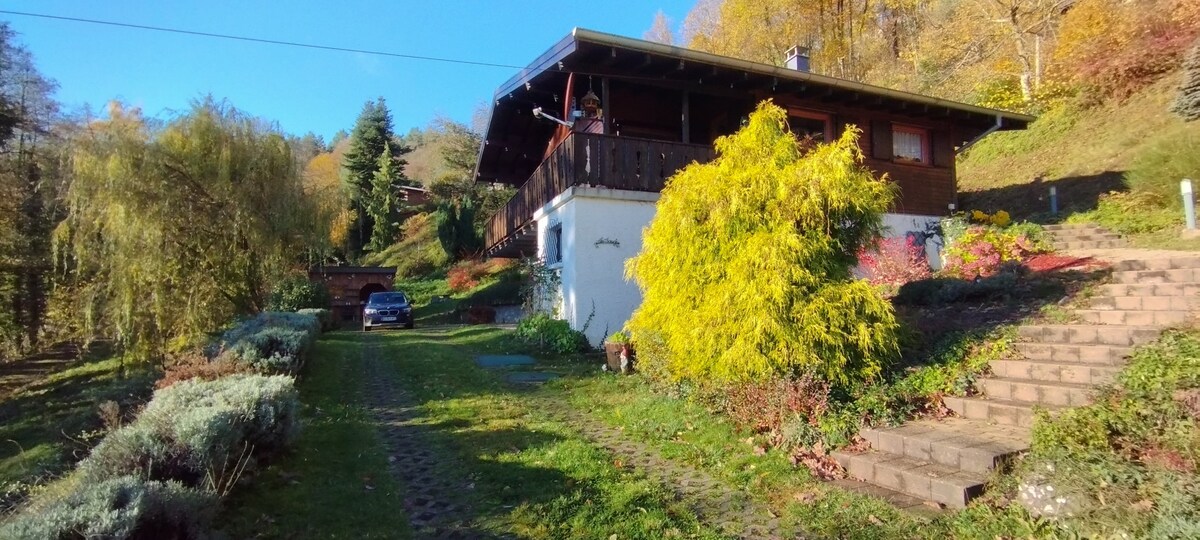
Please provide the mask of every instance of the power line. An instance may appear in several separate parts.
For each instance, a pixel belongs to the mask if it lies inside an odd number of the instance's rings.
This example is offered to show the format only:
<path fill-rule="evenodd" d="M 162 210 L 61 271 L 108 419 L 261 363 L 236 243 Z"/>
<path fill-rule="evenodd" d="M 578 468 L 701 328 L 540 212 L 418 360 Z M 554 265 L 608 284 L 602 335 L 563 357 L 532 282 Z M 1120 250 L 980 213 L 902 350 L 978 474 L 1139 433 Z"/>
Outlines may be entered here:
<path fill-rule="evenodd" d="M 512 69 L 523 69 L 523 66 L 427 56 L 331 46 L 223 34 L 109 21 L 24 12 L 0 10 L 2 14 L 94 24 L 137 29 L 241 41 L 333 51 L 359 53 L 373 55 L 427 61 Z"/>

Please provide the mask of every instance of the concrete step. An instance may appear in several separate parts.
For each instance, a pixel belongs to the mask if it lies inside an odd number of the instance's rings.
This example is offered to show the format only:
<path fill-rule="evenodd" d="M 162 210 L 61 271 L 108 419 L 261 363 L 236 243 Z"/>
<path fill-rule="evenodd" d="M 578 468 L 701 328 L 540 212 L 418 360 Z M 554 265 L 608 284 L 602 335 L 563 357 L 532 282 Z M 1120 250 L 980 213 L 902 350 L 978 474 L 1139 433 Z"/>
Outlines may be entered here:
<path fill-rule="evenodd" d="M 1123 296 L 1139 296 L 1144 297 L 1167 296 L 1200 296 L 1200 282 L 1193 282 L 1189 283 L 1156 283 L 1134 284 L 1111 284 L 1100 286 L 1098 292 L 1102 295 L 1118 297 Z"/>
<path fill-rule="evenodd" d="M 1113 272 L 1112 276 L 1115 283 L 1132 284 L 1185 283 L 1200 282 L 1200 269 L 1184 268 L 1186 269 L 1154 270 L 1144 270 L 1122 271 Z"/>
<path fill-rule="evenodd" d="M 1185 323 L 1194 317 L 1187 311 L 1167 311 L 1086 309 L 1074 311 L 1081 322 L 1092 324 L 1108 325 L 1169 326 Z"/>
<path fill-rule="evenodd" d="M 1011 378 L 989 377 L 980 379 L 976 382 L 982 389 L 985 396 L 989 399 L 994 399 L 1039 405 L 1064 407 L 1085 405 L 1090 403 L 1093 389 L 1090 385 L 1058 382 L 1050 382 Z"/>
<path fill-rule="evenodd" d="M 963 508 L 973 498 L 982 494 L 987 478 L 985 474 L 968 472 L 930 462 L 882 452 L 870 451 L 862 453 L 832 452 L 832 456 L 845 468 L 851 477 L 926 500 L 931 500 L 953 508 Z"/>
<path fill-rule="evenodd" d="M 1108 230 L 1095 224 L 1087 223 L 1061 223 L 1059 224 L 1054 224 L 1044 225 L 1043 229 L 1053 234 L 1061 232 L 1066 232 L 1084 230 L 1091 230 L 1106 231 Z"/>
<path fill-rule="evenodd" d="M 1119 261 L 1113 264 L 1113 270 L 1118 271 L 1166 270 L 1179 269 L 1200 268 L 1200 255 L 1195 256 L 1183 255 L 1185 256 L 1148 259 L 1126 260 Z"/>
<path fill-rule="evenodd" d="M 993 360 L 990 364 L 993 374 L 998 377 L 1008 379 L 1091 385 L 1107 384 L 1113 380 L 1120 368 L 1116 366 L 1109 366 L 1093 364 L 1068 362 L 1055 362 L 1020 360 Z"/>
<path fill-rule="evenodd" d="M 1030 435 L 1027 429 L 1011 426 L 1001 426 L 957 418 L 948 418 L 940 420 L 928 419 L 914 420 L 897 427 L 863 429 L 859 434 L 869 442 L 875 450 L 972 472 L 984 474 L 1002 465 L 1017 453 L 1028 449 Z"/>
<path fill-rule="evenodd" d="M 1200 297 L 1192 296 L 1142 296 L 1125 295 L 1121 296 L 1097 296 L 1092 298 L 1089 306 L 1090 310 L 1114 310 L 1137 311 L 1188 312 L 1200 307 Z"/>
<path fill-rule="evenodd" d="M 1033 404 L 992 398 L 972 397 L 944 396 L 943 400 L 944 404 L 962 418 L 1010 426 L 1031 427 L 1034 419 Z M 1052 411 L 1062 408 L 1053 406 L 1041 406 Z"/>
<path fill-rule="evenodd" d="M 1081 232 L 1063 233 L 1056 233 L 1052 235 L 1052 241 L 1056 243 L 1063 242 L 1093 242 L 1118 241 L 1122 239 L 1120 235 L 1113 233 L 1094 231 L 1079 231 Z"/>
<path fill-rule="evenodd" d="M 1017 328 L 1021 339 L 1028 342 L 1050 344 L 1095 345 L 1110 345 L 1122 347 L 1130 347 L 1152 341 L 1160 335 L 1162 329 L 1152 326 L 1080 325 L 1066 324 L 1062 325 L 1047 324 L 1043 325 L 1024 325 Z"/>
<path fill-rule="evenodd" d="M 1016 351 L 1029 361 L 1048 362 L 1066 364 L 1080 364 L 1107 367 L 1123 365 L 1132 351 L 1131 347 L 1104 345 L 1086 345 L 1019 342 L 1013 344 Z"/>
<path fill-rule="evenodd" d="M 1122 240 L 1083 241 L 1070 241 L 1072 240 L 1060 241 L 1056 241 L 1052 242 L 1052 247 L 1056 250 L 1063 251 L 1080 250 L 1103 249 L 1114 249 L 1127 247 L 1127 244 Z"/>

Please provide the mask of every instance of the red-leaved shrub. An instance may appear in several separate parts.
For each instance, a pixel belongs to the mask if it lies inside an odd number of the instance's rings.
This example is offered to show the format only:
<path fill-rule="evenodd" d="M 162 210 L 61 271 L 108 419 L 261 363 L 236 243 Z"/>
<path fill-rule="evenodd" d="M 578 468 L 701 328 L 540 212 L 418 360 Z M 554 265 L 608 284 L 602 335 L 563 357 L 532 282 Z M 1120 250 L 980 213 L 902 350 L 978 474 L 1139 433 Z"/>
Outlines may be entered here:
<path fill-rule="evenodd" d="M 871 284 L 898 287 L 912 281 L 929 278 L 930 271 L 923 246 L 917 243 L 913 236 L 882 239 L 874 249 L 863 249 L 858 255 L 860 270 Z"/>
<path fill-rule="evenodd" d="M 486 274 L 490 264 L 481 260 L 469 259 L 460 262 L 448 271 L 447 276 L 447 285 L 452 292 L 466 292 L 478 286 L 482 277 Z"/>

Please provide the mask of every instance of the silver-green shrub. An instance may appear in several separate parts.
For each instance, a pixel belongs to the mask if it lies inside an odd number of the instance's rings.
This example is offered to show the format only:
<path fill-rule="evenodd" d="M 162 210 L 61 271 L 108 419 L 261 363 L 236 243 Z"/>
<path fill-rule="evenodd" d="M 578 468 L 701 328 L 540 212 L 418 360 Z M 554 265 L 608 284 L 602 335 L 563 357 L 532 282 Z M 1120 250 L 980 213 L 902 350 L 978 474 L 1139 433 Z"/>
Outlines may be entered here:
<path fill-rule="evenodd" d="M 307 308 L 298 310 L 297 313 L 304 315 L 312 315 L 316 317 L 320 323 L 320 327 L 322 332 L 332 331 L 337 329 L 337 323 L 331 310 L 322 308 Z"/>
<path fill-rule="evenodd" d="M 209 350 L 210 358 L 222 351 L 230 352 L 241 361 L 264 373 L 281 373 L 294 374 L 299 372 L 321 330 L 321 322 L 316 313 L 263 312 L 255 317 L 239 323 L 228 330 Z"/>
<path fill-rule="evenodd" d="M 17 515 L 0 527 L 0 538 L 16 540 L 53 540 L 73 538 L 102 538 L 108 540 L 133 540 L 169 538 L 182 539 L 208 538 L 208 529 L 217 508 L 215 494 L 187 487 L 177 482 L 148 482 L 132 476 L 123 476 L 95 483 L 82 483 L 75 492 L 37 512 L 28 511 Z"/>
<path fill-rule="evenodd" d="M 298 429 L 298 396 L 290 376 L 230 375 L 211 381 L 187 380 L 157 391 L 150 402 L 134 422 L 109 434 L 78 467 L 85 481 L 95 481 L 126 475 L 135 475 L 152 480 L 177 480 L 193 486 L 220 487 L 242 465 L 252 465 L 254 461 L 280 450 L 292 441 Z"/>

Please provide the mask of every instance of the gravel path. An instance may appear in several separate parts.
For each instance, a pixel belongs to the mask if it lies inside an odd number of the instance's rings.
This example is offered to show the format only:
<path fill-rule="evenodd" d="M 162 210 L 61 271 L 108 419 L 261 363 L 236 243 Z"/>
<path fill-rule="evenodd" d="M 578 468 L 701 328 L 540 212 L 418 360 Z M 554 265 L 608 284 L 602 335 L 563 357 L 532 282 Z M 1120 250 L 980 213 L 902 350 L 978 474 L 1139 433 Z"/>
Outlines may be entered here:
<path fill-rule="evenodd" d="M 366 382 L 363 391 L 365 404 L 378 421 L 378 425 L 389 455 L 389 471 L 403 486 L 404 507 L 409 517 L 414 538 L 431 539 L 476 539 L 501 538 L 491 533 L 474 529 L 470 521 L 474 515 L 464 493 L 470 489 L 470 479 L 450 476 L 444 471 L 460 471 L 465 470 L 449 453 L 440 451 L 430 445 L 426 427 L 419 423 L 420 414 L 418 409 L 394 378 L 393 371 L 381 354 L 381 347 L 372 339 L 362 348 Z"/>

